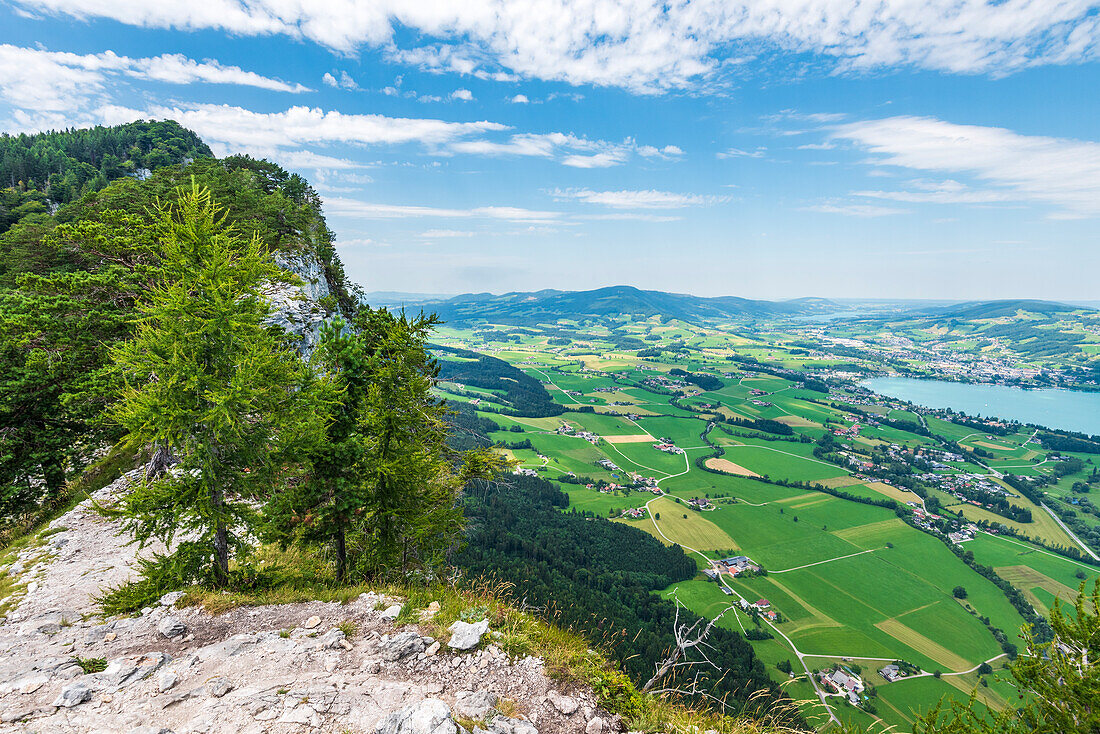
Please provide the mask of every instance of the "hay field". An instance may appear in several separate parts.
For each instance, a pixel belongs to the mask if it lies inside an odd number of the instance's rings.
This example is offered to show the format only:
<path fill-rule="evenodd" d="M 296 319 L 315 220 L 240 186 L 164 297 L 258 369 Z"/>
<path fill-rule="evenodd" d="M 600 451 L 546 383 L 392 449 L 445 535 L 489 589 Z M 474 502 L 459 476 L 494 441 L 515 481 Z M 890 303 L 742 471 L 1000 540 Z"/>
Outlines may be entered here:
<path fill-rule="evenodd" d="M 710 458 L 705 462 L 707 467 L 739 476 L 754 477 L 759 477 L 760 475 L 740 465 L 725 459 L 719 458 Z"/>

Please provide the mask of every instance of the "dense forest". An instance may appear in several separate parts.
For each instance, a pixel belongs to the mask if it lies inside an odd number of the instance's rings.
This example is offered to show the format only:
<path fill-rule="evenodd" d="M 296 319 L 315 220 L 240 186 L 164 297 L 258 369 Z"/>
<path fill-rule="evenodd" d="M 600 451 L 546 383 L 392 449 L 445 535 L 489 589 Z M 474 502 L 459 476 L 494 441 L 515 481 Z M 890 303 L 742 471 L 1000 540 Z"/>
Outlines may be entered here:
<path fill-rule="evenodd" d="M 174 200 L 181 188 L 204 187 L 225 208 L 225 225 L 242 238 L 258 237 L 269 254 L 312 253 L 320 257 L 339 309 L 348 313 L 356 304 L 333 246 L 333 237 L 321 215 L 319 197 L 300 176 L 290 174 L 274 164 L 245 157 L 223 159 L 201 158 L 187 164 L 162 167 L 141 179 L 126 176 L 60 207 L 55 213 L 24 216 L 0 236 L 0 496 L 0 515 L 7 523 L 54 500 L 71 477 L 120 437 L 118 426 L 102 419 L 103 410 L 114 400 L 122 377 L 110 364 L 109 350 L 133 335 L 136 303 L 166 276 L 158 245 L 165 225 L 157 221 L 157 203 Z M 148 128 L 132 125 L 27 138 L 100 161 L 118 143 Z M 185 134 L 191 150 L 206 149 L 191 133 Z M 110 143 L 102 150 L 92 143 L 101 139 Z M 152 130 L 179 130 L 174 124 Z"/>
<path fill-rule="evenodd" d="M 34 134 L 0 135 L 0 198 L 0 234 L 26 216 L 50 213 L 59 205 L 75 201 L 82 195 L 101 190 L 114 180 L 125 177 L 145 178 L 155 169 L 213 155 L 207 145 L 195 134 L 173 121 L 140 122 L 110 127 L 98 127 Z"/>
<path fill-rule="evenodd" d="M 475 387 L 504 392 L 502 399 L 511 406 L 511 413 L 522 416 L 541 417 L 560 415 L 565 409 L 553 401 L 541 382 L 506 362 L 497 358 L 461 349 L 433 345 L 434 352 L 457 357 L 440 360 L 440 380 L 451 380 Z"/>
<path fill-rule="evenodd" d="M 696 575 L 696 564 L 677 546 L 667 547 L 637 529 L 585 514 L 564 511 L 569 498 L 548 481 L 536 477 L 515 477 L 506 485 L 468 498 L 467 513 L 472 528 L 467 546 L 454 560 L 469 573 L 495 578 L 513 585 L 511 593 L 516 600 L 538 608 L 560 624 L 577 630 L 609 653 L 639 685 L 653 676 L 655 663 L 664 658 L 673 643 L 672 627 L 676 612 L 673 603 L 651 592 Z M 750 645 L 738 634 L 717 626 L 710 636 L 708 654 L 720 670 L 705 666 L 683 669 L 681 683 L 699 672 L 712 692 L 736 710 L 758 710 L 780 697 Z M 681 620 L 696 617 L 693 613 L 680 609 Z M 763 697 L 751 698 L 758 689 L 769 692 Z"/>

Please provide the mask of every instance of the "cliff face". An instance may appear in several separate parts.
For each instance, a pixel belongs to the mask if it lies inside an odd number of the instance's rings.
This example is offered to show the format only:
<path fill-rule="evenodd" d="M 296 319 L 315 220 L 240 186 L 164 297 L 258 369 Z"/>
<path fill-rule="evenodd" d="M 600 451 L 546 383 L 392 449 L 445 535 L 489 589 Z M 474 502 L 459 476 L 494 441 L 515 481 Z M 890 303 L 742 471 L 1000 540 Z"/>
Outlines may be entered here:
<path fill-rule="evenodd" d="M 320 329 L 325 320 L 335 315 L 337 298 L 326 278 L 325 266 L 314 250 L 299 253 L 278 255 L 275 260 L 282 268 L 298 278 L 299 284 L 280 284 L 271 288 L 265 293 L 273 310 L 271 322 L 295 337 L 299 351 L 305 356 L 311 354 L 320 341 Z"/>
<path fill-rule="evenodd" d="M 12 585 L 0 631 L 0 732 L 175 732 L 376 732 L 380 734 L 454 734 L 469 730 L 504 734 L 611 733 L 616 720 L 599 712 L 589 691 L 562 692 L 545 673 L 540 658 L 507 656 L 497 644 L 495 632 L 473 623 L 435 640 L 416 625 L 398 627 L 393 623 L 404 600 L 368 591 L 347 604 L 314 602 L 241 608 L 217 616 L 197 607 L 176 608 L 182 593 L 169 594 L 139 616 L 98 618 L 93 598 L 103 586 L 117 584 L 131 577 L 137 556 L 134 547 L 120 545 L 117 526 L 96 514 L 89 499 L 55 521 L 26 548 L 0 561 Z M 134 471 L 95 494 L 95 501 L 108 504 L 139 475 Z M 417 617 L 426 622 L 436 613 L 427 603 Z M 90 672 L 92 659 L 100 659 L 99 671 Z"/>

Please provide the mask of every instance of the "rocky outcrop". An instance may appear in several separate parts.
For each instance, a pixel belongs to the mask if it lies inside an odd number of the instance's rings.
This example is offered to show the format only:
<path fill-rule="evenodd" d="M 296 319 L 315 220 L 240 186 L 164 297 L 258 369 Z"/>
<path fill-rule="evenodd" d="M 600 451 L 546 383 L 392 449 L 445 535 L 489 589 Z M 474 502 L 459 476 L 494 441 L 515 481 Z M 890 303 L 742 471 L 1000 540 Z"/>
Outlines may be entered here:
<path fill-rule="evenodd" d="M 316 254 L 307 252 L 293 255 L 284 253 L 277 256 L 276 261 L 279 266 L 297 278 L 298 282 L 293 284 L 283 283 L 276 284 L 266 290 L 265 295 L 274 310 L 270 322 L 280 327 L 295 338 L 299 351 L 308 356 L 320 342 L 320 326 L 335 314 L 337 300 L 326 278 L 324 265 Z"/>
<path fill-rule="evenodd" d="M 14 608 L 0 624 L 0 732 L 99 732 L 195 734 L 285 732 L 381 734 L 556 734 L 568 732 L 613 731 L 607 716 L 601 716 L 589 691 L 562 693 L 544 672 L 541 659 L 508 656 L 500 646 L 500 636 L 481 619 L 471 623 L 474 646 L 468 650 L 453 649 L 414 625 L 400 627 L 386 610 L 404 601 L 370 592 L 346 604 L 314 602 L 237 609 L 216 616 L 196 607 L 179 607 L 179 594 L 169 594 L 136 617 L 99 618 L 92 600 L 102 586 L 124 582 L 135 565 L 135 548 L 122 543 L 116 526 L 95 514 L 86 501 L 51 525 L 50 532 L 3 569 L 21 591 Z M 95 494 L 104 503 L 129 484 L 126 477 Z M 414 618 L 431 615 L 439 605 L 418 611 Z"/>

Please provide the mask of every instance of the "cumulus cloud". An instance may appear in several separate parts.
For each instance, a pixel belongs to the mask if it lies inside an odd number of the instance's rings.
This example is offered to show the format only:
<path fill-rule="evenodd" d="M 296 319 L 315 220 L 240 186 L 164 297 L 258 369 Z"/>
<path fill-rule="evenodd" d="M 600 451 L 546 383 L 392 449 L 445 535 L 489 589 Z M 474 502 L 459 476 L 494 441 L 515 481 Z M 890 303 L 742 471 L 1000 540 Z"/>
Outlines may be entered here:
<path fill-rule="evenodd" d="M 0 49 L 0 94 L 7 103 L 26 110 L 43 111 L 79 110 L 90 99 L 101 95 L 109 79 L 123 77 L 176 84 L 206 83 L 250 86 L 273 91 L 297 93 L 310 90 L 303 86 L 264 76 L 233 66 L 224 66 L 215 60 L 196 61 L 177 53 L 145 58 L 132 58 L 117 55 L 112 51 L 84 55 L 1 44 Z"/>
<path fill-rule="evenodd" d="M 522 94 L 517 94 L 509 99 L 510 102 L 516 104 L 528 104 L 530 100 L 526 95 Z"/>
<path fill-rule="evenodd" d="M 871 155 L 867 162 L 877 166 L 891 166 L 925 173 L 972 177 L 975 185 L 966 185 L 954 180 L 910 185 L 908 190 L 859 192 L 865 196 L 899 201 L 951 203 L 987 203 L 1001 201 L 1027 201 L 1044 203 L 1054 207 L 1056 217 L 1090 217 L 1100 215 L 1100 142 L 1023 135 L 1004 128 L 956 124 L 929 117 L 900 116 L 883 119 L 842 124 L 832 129 L 831 139 L 846 141 Z"/>
<path fill-rule="evenodd" d="M 550 133 L 517 133 L 504 140 L 479 139 L 458 141 L 449 147 L 453 152 L 494 156 L 511 156 L 553 158 L 558 159 L 564 165 L 576 168 L 607 168 L 625 163 L 634 152 L 644 156 L 676 157 L 683 152 L 677 147 L 670 144 L 661 149 L 651 146 L 638 146 L 634 140 L 629 138 L 619 143 L 593 139 L 566 133 L 554 132 Z"/>
<path fill-rule="evenodd" d="M 678 193 L 655 190 L 637 190 L 595 191 L 587 189 L 556 189 L 550 193 L 556 200 L 572 200 L 619 209 L 673 209 L 691 206 L 705 206 L 730 201 L 730 196 L 716 196 Z"/>
<path fill-rule="evenodd" d="M 377 114 L 346 114 L 338 111 L 298 106 L 274 113 L 257 112 L 237 106 L 202 104 L 187 106 L 154 106 L 148 112 L 157 117 L 174 119 L 209 141 L 240 151 L 292 147 L 311 144 L 396 145 L 414 143 L 436 149 L 466 137 L 492 131 L 506 130 L 506 126 L 492 122 L 450 122 L 437 119 L 389 117 Z"/>
<path fill-rule="evenodd" d="M 815 53 L 831 59 L 839 71 L 898 66 L 962 73 L 1005 73 L 1035 65 L 1081 63 L 1100 56 L 1100 19 L 1091 0 L 869 0 L 859 3 L 839 3 L 834 0 L 686 0 L 674 3 L 648 0 L 481 0 L 459 3 L 420 3 L 403 0 L 345 0 L 333 3 L 287 3 L 280 0 L 208 0 L 204 2 L 125 0 L 13 0 L 25 12 L 89 18 L 105 17 L 136 26 L 187 29 L 216 29 L 239 35 L 281 34 L 307 39 L 344 54 L 366 46 L 383 49 L 394 60 L 431 70 L 452 72 L 503 81 L 528 78 L 625 87 L 641 93 L 691 87 L 720 73 L 731 46 L 747 57 L 770 53 Z M 414 29 L 420 45 L 401 47 L 396 27 Z"/>
<path fill-rule="evenodd" d="M 473 101 L 474 98 L 472 92 L 467 89 L 461 88 L 453 91 L 450 95 L 450 99 L 462 101 Z"/>
<path fill-rule="evenodd" d="M 360 89 L 359 84 L 345 71 L 341 70 L 339 78 L 331 73 L 326 72 L 322 78 L 324 84 L 334 88 L 339 88 L 351 91 L 355 91 Z"/>

